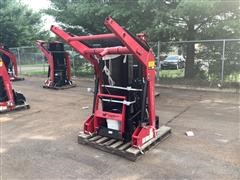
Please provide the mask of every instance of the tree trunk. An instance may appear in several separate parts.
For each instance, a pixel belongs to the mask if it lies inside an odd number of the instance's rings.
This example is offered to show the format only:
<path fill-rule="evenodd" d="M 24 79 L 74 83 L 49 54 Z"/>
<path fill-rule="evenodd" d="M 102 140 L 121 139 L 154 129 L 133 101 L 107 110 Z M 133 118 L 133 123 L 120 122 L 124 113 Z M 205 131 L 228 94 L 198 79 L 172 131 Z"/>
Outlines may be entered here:
<path fill-rule="evenodd" d="M 195 50 L 195 46 L 194 46 L 195 44 L 191 42 L 192 43 L 188 43 L 187 45 L 186 60 L 185 74 L 185 78 L 194 78 L 194 73 L 193 69 L 194 63 Z"/>
<path fill-rule="evenodd" d="M 195 43 L 191 42 L 189 43 L 187 43 L 186 59 L 185 74 L 185 78 L 190 78 L 188 79 L 194 78 L 194 65 L 195 49 Z M 188 41 L 196 39 L 195 38 L 195 32 L 193 23 L 189 23 L 188 25 L 188 29 L 186 33 L 187 37 L 186 39 L 188 40 Z"/>

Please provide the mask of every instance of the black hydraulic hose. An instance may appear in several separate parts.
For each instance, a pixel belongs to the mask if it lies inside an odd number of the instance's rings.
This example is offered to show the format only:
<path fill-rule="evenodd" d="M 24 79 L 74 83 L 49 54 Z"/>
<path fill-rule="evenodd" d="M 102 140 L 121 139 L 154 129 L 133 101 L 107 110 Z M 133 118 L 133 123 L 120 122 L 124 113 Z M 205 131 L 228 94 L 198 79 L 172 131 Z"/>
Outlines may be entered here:
<path fill-rule="evenodd" d="M 48 79 L 50 77 L 50 73 L 51 69 L 50 68 L 50 64 L 48 67 Z"/>
<path fill-rule="evenodd" d="M 147 92 L 147 81 L 145 81 L 143 86 L 142 97 L 141 112 L 141 118 L 139 123 L 141 127 L 142 123 L 145 121 L 146 111 L 146 106 Z"/>
<path fill-rule="evenodd" d="M 95 105 L 98 92 L 99 86 L 99 79 L 100 78 L 96 77 L 95 82 L 94 93 L 93 106 L 92 113 L 96 112 L 95 111 Z"/>

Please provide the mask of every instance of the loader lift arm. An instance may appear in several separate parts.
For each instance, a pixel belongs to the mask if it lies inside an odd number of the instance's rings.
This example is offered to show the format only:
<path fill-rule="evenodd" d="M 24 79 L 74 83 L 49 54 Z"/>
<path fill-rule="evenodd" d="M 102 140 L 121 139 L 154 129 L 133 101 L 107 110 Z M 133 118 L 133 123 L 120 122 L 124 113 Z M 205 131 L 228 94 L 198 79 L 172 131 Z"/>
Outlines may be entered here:
<path fill-rule="evenodd" d="M 3 57 L 2 58 L 4 62 L 4 58 L 5 58 L 9 59 L 13 66 L 13 70 L 14 70 L 13 72 L 9 72 L 10 77 L 11 76 L 10 80 L 15 81 L 24 80 L 24 78 L 22 78 L 18 77 L 18 73 L 17 62 L 16 56 L 12 53 L 6 48 L 4 46 L 0 46 L 0 55 L 1 53 Z"/>

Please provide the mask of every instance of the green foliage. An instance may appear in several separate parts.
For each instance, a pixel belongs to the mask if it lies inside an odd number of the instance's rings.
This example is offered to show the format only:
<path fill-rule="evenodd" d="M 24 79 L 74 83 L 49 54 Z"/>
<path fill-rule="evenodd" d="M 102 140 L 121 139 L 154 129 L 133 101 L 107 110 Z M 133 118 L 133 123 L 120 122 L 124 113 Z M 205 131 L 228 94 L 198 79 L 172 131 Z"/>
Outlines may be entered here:
<path fill-rule="evenodd" d="M 161 70 L 160 73 L 160 78 L 170 78 L 168 79 L 183 78 L 184 76 L 184 69 L 178 69 L 176 70 Z"/>
<path fill-rule="evenodd" d="M 208 80 L 207 74 L 204 69 L 202 69 L 203 64 L 200 62 L 198 62 L 194 64 L 193 67 L 193 75 L 196 79 L 203 80 Z"/>
<path fill-rule="evenodd" d="M 85 59 L 78 55 L 76 55 L 71 58 L 72 60 L 73 58 L 72 66 L 73 66 L 72 70 L 72 74 L 78 76 L 92 76 L 94 74 L 93 69 L 90 63 L 88 63 Z"/>
<path fill-rule="evenodd" d="M 16 0 L 0 0 L 0 42 L 5 44 L 9 46 L 9 47 L 13 47 L 25 45 L 29 45 L 33 44 L 36 39 L 44 39 L 49 36 L 48 32 L 42 31 L 41 20 L 41 14 L 39 13 L 35 13 L 31 10 L 29 9 L 25 6 L 21 4 Z"/>
<path fill-rule="evenodd" d="M 134 33 L 145 31 L 149 33 L 151 40 L 159 40 L 163 41 L 176 40 L 193 40 L 197 38 L 201 38 L 213 36 L 215 38 L 219 38 L 238 37 L 240 29 L 237 21 L 239 17 L 239 2 L 235 1 L 225 1 L 227 0 L 216 1 L 202 0 L 198 1 L 180 0 L 176 3 L 172 5 L 166 5 L 163 0 L 130 0 L 104 0 L 51 0 L 53 6 L 46 12 L 49 14 L 54 16 L 58 22 L 60 22 L 64 28 L 69 30 L 73 33 L 93 33 L 91 34 L 100 33 L 106 31 L 102 24 L 104 20 L 104 18 L 110 15 L 126 28 Z"/>
<path fill-rule="evenodd" d="M 203 60 L 205 63 L 209 63 L 209 69 L 208 73 L 211 80 L 220 80 L 221 78 L 222 61 L 223 47 L 223 41 L 219 41 L 219 42 L 202 43 L 198 48 L 199 49 L 196 53 L 196 58 L 199 59 Z M 240 47 L 240 43 L 237 41 L 226 41 L 225 47 L 224 72 L 224 77 L 229 80 L 233 79 L 240 74 L 240 53 L 239 51 Z"/>
<path fill-rule="evenodd" d="M 240 25 L 239 21 L 240 17 L 240 5 L 238 1 L 220 0 L 180 0 L 172 1 L 173 3 L 169 5 L 163 2 L 165 0 L 113 0 L 51 0 L 52 4 L 51 8 L 47 10 L 47 14 L 52 15 L 56 18 L 56 21 L 61 23 L 62 27 L 66 30 L 76 34 L 94 34 L 106 32 L 106 30 L 103 25 L 104 18 L 110 15 L 131 32 L 136 33 L 144 31 L 148 33 L 151 41 L 172 41 L 210 39 L 239 38 L 240 36 Z M 189 43 L 186 48 L 186 66 L 185 77 L 192 78 L 196 76 L 200 78 L 205 78 L 206 75 L 198 67 L 198 65 L 194 65 L 195 53 L 194 43 Z M 167 53 L 170 44 L 160 48 L 167 50 L 166 51 Z"/>
<path fill-rule="evenodd" d="M 197 1 L 181 0 L 175 7 L 171 8 L 167 11 L 162 12 L 158 11 L 159 17 L 159 23 L 161 22 L 167 26 L 172 27 L 172 34 L 174 34 L 173 40 L 187 40 L 187 41 L 199 39 L 235 38 L 239 38 L 239 30 L 240 25 L 236 23 L 239 19 L 240 15 L 239 5 L 240 7 L 239 1 L 227 1 L 225 0 L 217 1 L 201 0 Z M 186 66 L 185 77 L 190 78 L 194 78 L 196 74 L 194 67 L 194 63 L 195 51 L 194 44 L 188 43 L 187 47 L 186 56 Z"/>
<path fill-rule="evenodd" d="M 152 7 L 147 5 L 147 1 L 133 0 L 110 0 L 106 1 L 100 0 L 70 0 L 66 1 L 60 0 L 51 0 L 52 6 L 46 13 L 55 17 L 57 22 L 60 22 L 63 28 L 73 33 L 80 34 L 95 34 L 99 33 L 106 32 L 106 29 L 103 25 L 103 21 L 107 16 L 111 16 L 115 19 L 128 30 L 134 33 L 138 33 L 143 31 L 150 32 L 151 29 L 146 27 L 154 26 L 154 22 L 155 12 L 151 9 Z"/>

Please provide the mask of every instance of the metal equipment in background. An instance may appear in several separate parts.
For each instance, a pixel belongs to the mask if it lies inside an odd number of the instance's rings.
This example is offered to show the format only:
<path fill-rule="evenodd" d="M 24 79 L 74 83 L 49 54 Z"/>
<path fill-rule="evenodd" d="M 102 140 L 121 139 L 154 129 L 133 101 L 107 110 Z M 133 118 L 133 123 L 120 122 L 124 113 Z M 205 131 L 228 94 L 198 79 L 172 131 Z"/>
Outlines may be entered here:
<path fill-rule="evenodd" d="M 0 59 L 0 113 L 16 110 L 23 109 L 29 109 L 30 107 L 28 103 L 27 105 L 26 99 L 23 94 L 20 93 L 13 90 L 12 87 L 9 75 L 6 68 L 5 64 L 1 58 Z"/>
<path fill-rule="evenodd" d="M 50 30 L 62 39 L 74 49 L 93 64 L 95 75 L 95 86 L 92 115 L 84 122 L 84 131 L 79 133 L 78 140 L 79 143 L 91 145 L 96 148 L 122 156 L 131 160 L 135 160 L 151 147 L 162 139 L 167 137 L 171 133 L 171 128 L 164 126 L 160 126 L 159 119 L 156 115 L 155 104 L 155 58 L 152 50 L 147 43 L 145 34 L 142 33 L 135 36 L 122 27 L 110 17 L 105 19 L 105 26 L 113 33 L 107 34 L 92 35 L 86 36 L 74 36 L 53 25 Z"/>
<path fill-rule="evenodd" d="M 65 89 L 74 87 L 77 86 L 73 84 L 71 80 L 71 64 L 69 54 L 64 50 L 64 46 L 63 43 L 56 41 L 47 43 L 43 41 L 39 40 L 36 43 L 37 46 L 42 52 L 46 58 L 48 62 L 49 66 L 48 73 L 48 78 L 45 82 L 43 86 L 44 88 L 59 89 Z"/>
<path fill-rule="evenodd" d="M 8 47 L 3 45 L 1 45 L 0 48 L 0 56 L 2 59 L 7 69 L 11 81 L 20 81 L 25 79 L 21 77 L 18 77 L 18 73 L 17 60 L 15 55 L 9 51 Z"/>

